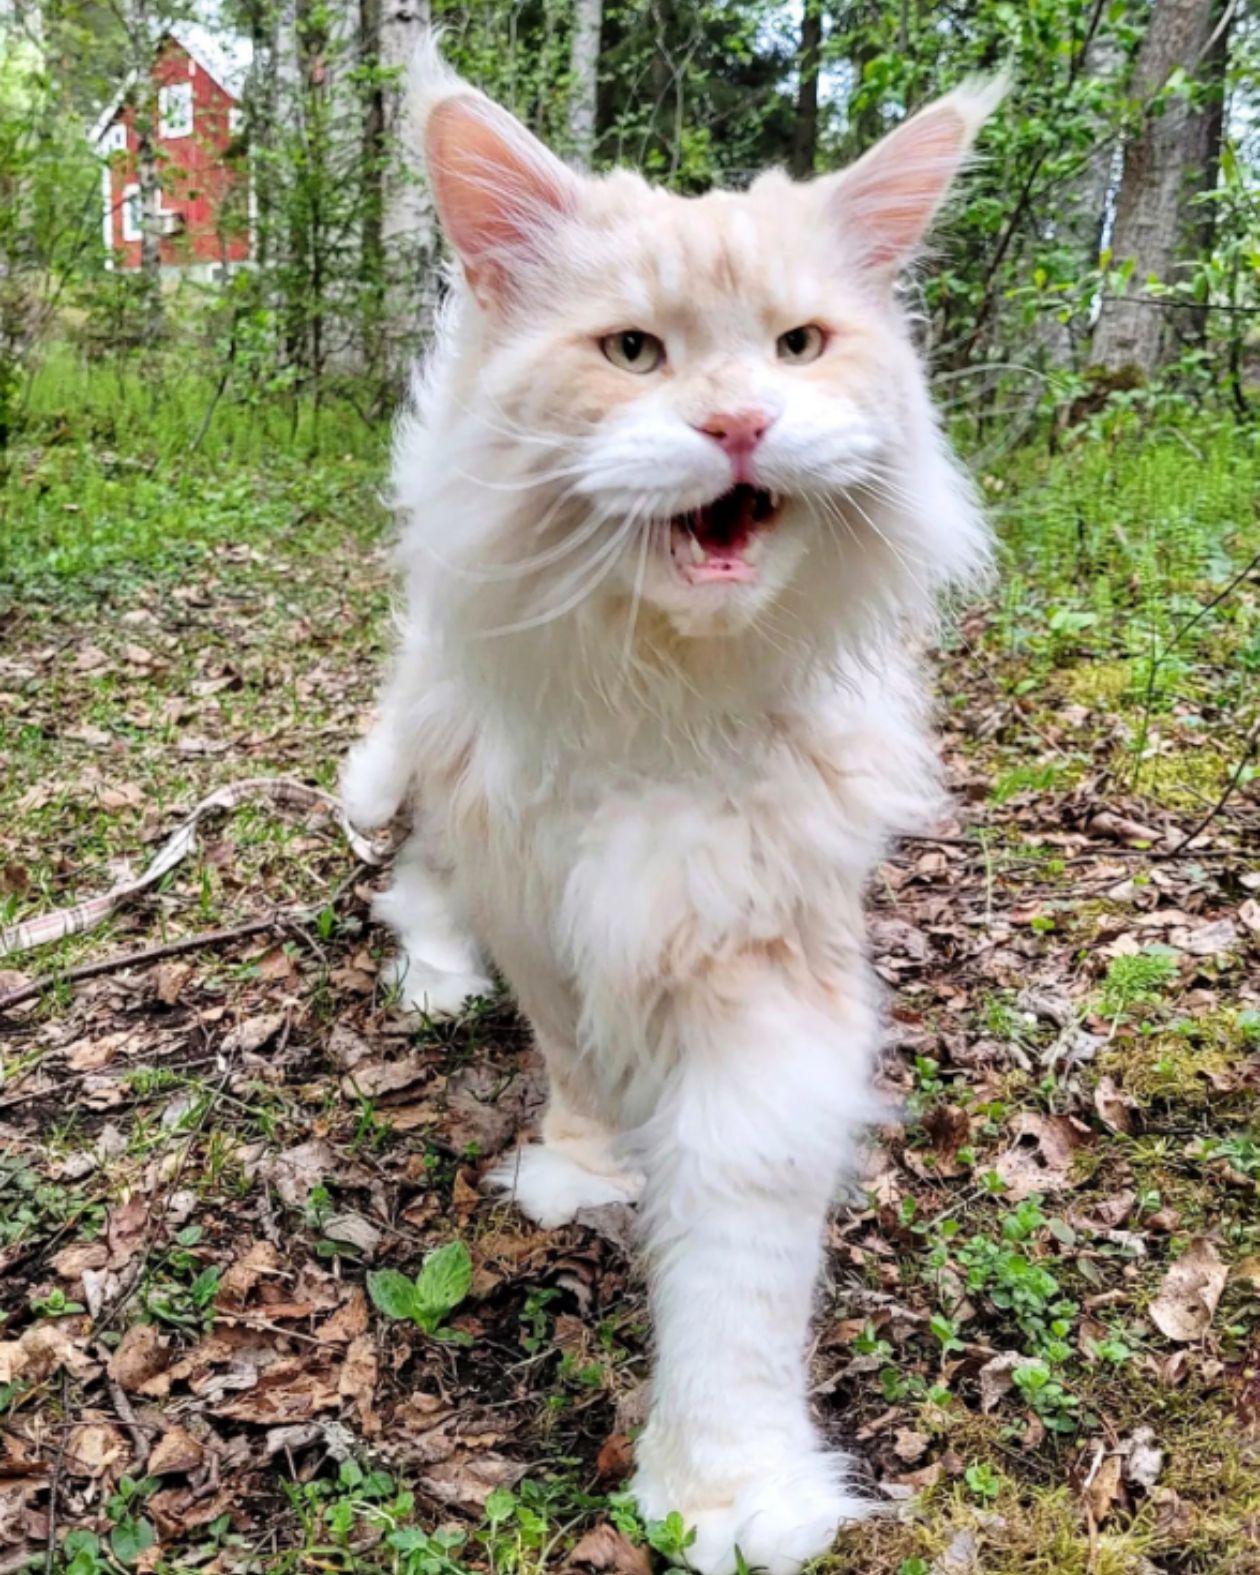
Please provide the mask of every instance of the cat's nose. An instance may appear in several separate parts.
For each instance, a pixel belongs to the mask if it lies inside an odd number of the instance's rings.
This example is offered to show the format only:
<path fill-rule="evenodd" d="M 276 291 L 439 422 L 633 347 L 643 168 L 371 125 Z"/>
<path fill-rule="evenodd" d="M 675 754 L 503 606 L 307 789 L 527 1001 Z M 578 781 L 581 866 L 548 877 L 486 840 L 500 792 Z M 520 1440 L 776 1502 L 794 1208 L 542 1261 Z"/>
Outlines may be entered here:
<path fill-rule="evenodd" d="M 718 413 L 709 417 L 698 429 L 712 438 L 734 460 L 745 458 L 753 452 L 772 423 L 773 417 L 759 409 L 745 409 L 727 413 Z"/>

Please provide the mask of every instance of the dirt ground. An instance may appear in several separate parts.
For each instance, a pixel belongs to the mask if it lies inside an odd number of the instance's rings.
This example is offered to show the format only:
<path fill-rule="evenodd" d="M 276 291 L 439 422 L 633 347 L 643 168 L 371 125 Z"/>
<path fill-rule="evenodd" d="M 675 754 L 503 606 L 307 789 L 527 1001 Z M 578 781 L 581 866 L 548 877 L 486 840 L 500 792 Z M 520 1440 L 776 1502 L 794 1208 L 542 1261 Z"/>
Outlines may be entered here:
<path fill-rule="evenodd" d="M 332 817 L 258 802 L 206 821 L 194 853 L 94 934 L 0 960 L 0 998 L 49 982 L 0 1014 L 0 1570 L 398 1571 L 642 1570 L 686 1537 L 668 1524 L 643 1529 L 620 1496 L 642 1412 L 649 1334 L 627 1210 L 546 1234 L 480 1192 L 481 1173 L 530 1122 L 539 1091 L 527 1036 L 506 1000 L 487 1001 L 454 1026 L 403 1018 L 379 980 L 387 942 L 366 915 L 379 872 L 356 862 Z M 1032 665 L 996 602 L 971 611 L 942 657 L 942 737 L 957 814 L 888 859 L 870 893 L 872 947 L 889 995 L 883 1079 L 908 1119 L 875 1135 L 853 1198 L 835 1214 L 812 1354 L 818 1417 L 890 1513 L 841 1534 L 832 1575 L 1240 1575 L 1260 1570 L 1260 1131 L 1260 809 L 1250 777 L 1197 772 L 1205 719 L 1230 770 L 1247 745 L 1232 645 L 1198 654 L 1196 702 L 1160 710 L 1161 774 L 1135 790 L 1121 763 L 1143 696 L 1070 636 Z M 281 774 L 329 786 L 369 707 L 386 619 L 385 557 L 327 523 L 210 547 L 193 570 L 9 605 L 0 660 L 0 889 L 10 923 L 102 890 L 145 861 L 205 791 L 246 777 Z M 127 958 L 210 932 L 240 932 L 140 963 Z M 108 959 L 106 971 L 74 982 L 69 971 Z M 421 1282 L 401 1304 L 394 1270 Z M 298 906 L 307 916 L 242 928 Z"/>

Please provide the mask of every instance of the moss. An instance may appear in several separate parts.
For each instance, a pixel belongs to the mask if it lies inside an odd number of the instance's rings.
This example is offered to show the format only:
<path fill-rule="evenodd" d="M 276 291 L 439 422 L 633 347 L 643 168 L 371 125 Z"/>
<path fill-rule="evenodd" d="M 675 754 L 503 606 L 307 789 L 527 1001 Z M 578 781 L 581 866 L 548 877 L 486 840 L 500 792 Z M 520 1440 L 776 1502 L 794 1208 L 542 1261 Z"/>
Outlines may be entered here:
<path fill-rule="evenodd" d="M 1232 775 L 1235 765 L 1210 749 L 1203 748 L 1158 755 L 1138 761 L 1136 773 L 1131 755 L 1122 754 L 1112 763 L 1117 775 L 1123 778 L 1133 777 L 1134 787 L 1159 805 L 1173 809 L 1192 811 L 1205 809 L 1219 799 Z"/>
<path fill-rule="evenodd" d="M 1126 700 L 1133 700 L 1135 692 L 1135 670 L 1133 664 L 1125 660 L 1084 662 L 1062 674 L 1061 687 L 1068 701 L 1098 709 L 1117 709 Z"/>
<path fill-rule="evenodd" d="M 1143 1103 L 1153 1101 L 1198 1110 L 1227 1108 L 1232 1100 L 1252 1105 L 1255 1091 L 1245 1088 L 1244 1068 L 1260 1053 L 1260 1042 L 1249 1026 L 1250 1019 L 1235 1010 L 1223 1008 L 1197 1018 L 1184 1020 L 1161 1032 L 1114 1041 L 1096 1063 L 1099 1074 L 1112 1076 L 1126 1092 Z"/>

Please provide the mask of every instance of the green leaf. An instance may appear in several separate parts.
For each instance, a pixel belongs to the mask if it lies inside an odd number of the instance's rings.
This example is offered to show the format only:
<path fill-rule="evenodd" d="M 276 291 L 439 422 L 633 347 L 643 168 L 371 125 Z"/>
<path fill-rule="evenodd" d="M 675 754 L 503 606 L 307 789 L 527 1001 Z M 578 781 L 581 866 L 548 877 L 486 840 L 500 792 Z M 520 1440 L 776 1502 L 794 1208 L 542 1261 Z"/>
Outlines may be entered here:
<path fill-rule="evenodd" d="M 471 1285 L 473 1269 L 470 1253 L 463 1241 L 455 1240 L 438 1249 L 427 1257 L 415 1284 L 415 1297 L 418 1320 L 435 1327 L 447 1314 L 460 1305 L 467 1295 Z"/>
<path fill-rule="evenodd" d="M 419 1321 L 417 1306 L 416 1288 L 412 1281 L 399 1271 L 387 1269 L 369 1273 L 367 1277 L 367 1288 L 373 1304 L 389 1318 Z"/>
<path fill-rule="evenodd" d="M 119 1522 L 111 1531 L 110 1544 L 115 1557 L 123 1564 L 134 1564 L 142 1553 L 156 1542 L 156 1534 L 151 1523 L 144 1519 L 128 1516 Z"/>

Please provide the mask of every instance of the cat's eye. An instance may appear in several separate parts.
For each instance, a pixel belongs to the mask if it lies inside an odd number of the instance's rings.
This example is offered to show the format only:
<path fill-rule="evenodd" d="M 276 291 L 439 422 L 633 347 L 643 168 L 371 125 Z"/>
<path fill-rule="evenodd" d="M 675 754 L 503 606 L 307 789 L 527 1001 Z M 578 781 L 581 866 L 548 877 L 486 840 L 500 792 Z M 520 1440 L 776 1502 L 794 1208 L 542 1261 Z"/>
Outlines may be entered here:
<path fill-rule="evenodd" d="M 607 335 L 600 342 L 602 352 L 610 363 L 622 370 L 640 375 L 649 373 L 657 369 L 665 360 L 665 348 L 663 342 L 655 336 L 642 330 L 632 329 Z"/>
<path fill-rule="evenodd" d="M 779 336 L 776 347 L 779 359 L 792 364 L 806 364 L 817 360 L 825 347 L 826 336 L 822 328 L 813 323 L 796 327 Z"/>

